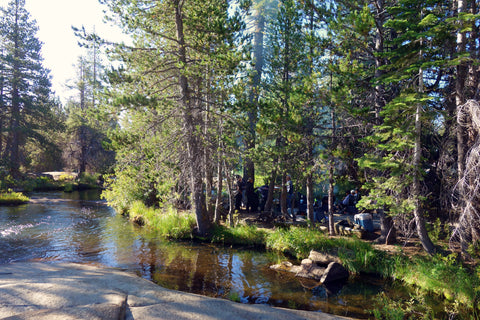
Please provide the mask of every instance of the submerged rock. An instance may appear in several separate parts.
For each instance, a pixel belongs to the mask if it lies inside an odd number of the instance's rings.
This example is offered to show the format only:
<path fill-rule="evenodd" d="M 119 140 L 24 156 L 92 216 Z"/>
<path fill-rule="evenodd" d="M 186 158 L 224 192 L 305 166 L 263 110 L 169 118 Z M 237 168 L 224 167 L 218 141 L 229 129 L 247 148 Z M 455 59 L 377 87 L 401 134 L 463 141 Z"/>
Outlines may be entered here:
<path fill-rule="evenodd" d="M 285 261 L 280 264 L 270 266 L 270 268 L 274 270 L 294 273 L 298 277 L 306 278 L 316 280 L 324 283 L 328 283 L 348 278 L 350 273 L 342 266 L 339 258 L 328 254 L 324 254 L 316 251 L 311 251 L 309 258 L 302 260 L 301 265 L 295 265 L 290 262 Z M 328 265 L 328 268 L 323 267 Z"/>

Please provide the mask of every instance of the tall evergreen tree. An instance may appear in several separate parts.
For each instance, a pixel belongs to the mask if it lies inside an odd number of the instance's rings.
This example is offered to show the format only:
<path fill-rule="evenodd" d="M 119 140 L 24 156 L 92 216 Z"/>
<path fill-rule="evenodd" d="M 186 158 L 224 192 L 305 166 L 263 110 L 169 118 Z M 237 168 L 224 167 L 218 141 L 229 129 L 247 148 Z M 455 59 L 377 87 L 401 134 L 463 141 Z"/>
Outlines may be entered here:
<path fill-rule="evenodd" d="M 238 65 L 239 57 L 235 52 L 234 47 L 243 45 L 237 42 L 237 33 L 243 26 L 239 17 L 229 14 L 230 2 L 221 0 L 208 2 L 198 1 L 135 1 L 134 6 L 124 1 L 113 1 L 105 0 L 106 4 L 117 14 L 126 29 L 134 34 L 135 48 L 119 47 L 118 54 L 128 71 L 117 72 L 115 78 L 118 82 L 115 93 L 115 103 L 119 110 L 123 110 L 124 123 L 121 131 L 117 133 L 115 143 L 119 148 L 119 164 L 117 170 L 118 174 L 127 166 L 130 171 L 143 172 L 141 179 L 143 186 L 155 197 L 164 197 L 160 189 L 188 190 L 188 197 L 183 198 L 192 208 L 196 215 L 199 234 L 207 234 L 214 219 L 206 204 L 204 182 L 210 180 L 207 175 L 213 168 L 207 168 L 208 149 L 214 145 L 208 137 L 213 121 L 211 116 L 223 112 L 221 107 L 226 100 L 226 88 L 231 87 L 233 69 Z M 120 186 L 121 182 L 117 181 L 112 187 Z M 138 150 L 136 154 L 131 154 L 132 149 Z"/>
<path fill-rule="evenodd" d="M 263 115 L 265 121 L 275 124 L 275 127 L 268 131 L 268 136 L 274 136 L 275 147 L 270 155 L 271 158 L 277 159 L 276 170 L 281 173 L 283 186 L 280 200 L 282 213 L 287 216 L 286 195 L 286 178 L 288 173 L 295 172 L 299 165 L 298 154 L 299 135 L 298 130 L 301 117 L 300 115 L 303 97 L 299 93 L 305 76 L 302 72 L 302 67 L 305 63 L 304 41 L 305 37 L 302 29 L 303 23 L 303 13 L 301 5 L 294 1 L 286 0 L 280 1 L 277 14 L 269 24 L 268 37 L 271 45 L 267 54 L 266 72 L 268 81 L 267 88 L 269 104 L 274 108 Z"/>
<path fill-rule="evenodd" d="M 107 132 L 115 126 L 115 122 L 99 120 L 100 101 L 99 96 L 104 85 L 101 80 L 104 76 L 104 68 L 100 58 L 99 52 L 94 44 L 92 49 L 87 51 L 87 55 L 79 57 L 76 66 L 77 72 L 76 76 L 69 85 L 70 91 L 74 93 L 68 100 L 65 109 L 67 117 L 66 123 L 67 127 L 64 144 L 63 157 L 67 168 L 77 172 L 81 175 L 87 172 L 103 172 L 108 169 L 113 163 L 113 152 L 105 150 L 104 146 Z"/>
<path fill-rule="evenodd" d="M 19 176 L 21 166 L 26 164 L 25 144 L 30 140 L 46 143 L 47 139 L 42 132 L 46 131 L 42 126 L 51 124 L 52 111 L 54 103 L 51 97 L 49 71 L 43 67 L 42 62 L 41 49 L 42 45 L 36 36 L 37 28 L 35 21 L 31 19 L 29 13 L 25 10 L 25 0 L 12 0 L 7 7 L 1 9 L 0 34 L 2 41 L 1 45 L 2 87 L 2 137 L 5 142 L 0 150 L 3 164 L 9 168 L 11 174 L 15 177 Z"/>

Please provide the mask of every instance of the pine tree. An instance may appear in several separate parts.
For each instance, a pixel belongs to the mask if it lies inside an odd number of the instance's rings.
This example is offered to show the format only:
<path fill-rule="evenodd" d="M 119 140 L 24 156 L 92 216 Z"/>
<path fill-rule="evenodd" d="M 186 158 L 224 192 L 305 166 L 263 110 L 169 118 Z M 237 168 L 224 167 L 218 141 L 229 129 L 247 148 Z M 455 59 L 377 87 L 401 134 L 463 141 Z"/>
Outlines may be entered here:
<path fill-rule="evenodd" d="M 387 70 L 385 83 L 398 85 L 401 90 L 399 96 L 388 103 L 380 114 L 384 121 L 375 128 L 376 132 L 372 137 L 381 153 L 376 157 L 365 156 L 361 161 L 362 166 L 378 169 L 386 174 L 376 179 L 371 190 L 371 200 L 378 199 L 377 204 L 389 206 L 390 214 L 404 216 L 403 232 L 407 233 L 406 227 L 411 218 L 415 220 L 416 231 L 425 250 L 430 253 L 434 252 L 434 247 L 426 231 L 423 209 L 424 194 L 421 185 L 427 166 L 422 155 L 425 131 L 422 127 L 430 127 L 437 112 L 432 108 L 434 96 L 427 91 L 425 83 L 432 83 L 429 77 L 434 73 L 441 48 L 437 43 L 440 39 L 433 36 L 444 29 L 443 8 L 434 1 L 417 2 L 409 1 L 400 1 L 398 5 L 390 8 L 392 18 L 385 24 L 396 32 L 397 36 L 390 44 L 394 49 L 387 55 L 391 62 Z"/>
<path fill-rule="evenodd" d="M 104 68 L 95 44 L 92 49 L 87 51 L 87 55 L 79 57 L 76 66 L 77 71 L 76 78 L 70 81 L 74 83 L 69 83 L 70 92 L 74 93 L 68 100 L 65 107 L 67 118 L 66 123 L 67 127 L 64 138 L 64 144 L 63 157 L 66 165 L 69 169 L 77 172 L 81 175 L 87 172 L 102 172 L 108 169 L 113 163 L 113 152 L 105 150 L 103 144 L 107 141 L 106 136 L 108 130 L 113 128 L 115 124 L 99 119 L 99 114 L 101 110 L 100 101 L 99 97 L 104 85 L 100 79 L 104 78 Z"/>
<path fill-rule="evenodd" d="M 49 71 L 42 66 L 41 43 L 36 36 L 37 28 L 35 21 L 31 19 L 29 13 L 25 10 L 25 0 L 12 0 L 6 8 L 1 9 L 0 36 L 2 40 L 1 46 L 2 86 L 2 139 L 6 142 L 1 144 L 2 148 L 0 151 L 3 163 L 14 177 L 18 177 L 20 173 L 20 167 L 27 164 L 28 155 L 26 155 L 24 147 L 28 141 L 35 140 L 39 142 L 46 143 L 45 135 L 41 134 L 47 130 L 42 126 L 51 124 L 49 120 L 53 115 L 52 111 L 54 103 L 51 97 Z"/>
<path fill-rule="evenodd" d="M 300 136 L 298 131 L 303 96 L 298 92 L 302 90 L 302 82 L 305 76 L 302 72 L 302 67 L 305 63 L 304 41 L 305 37 L 302 28 L 303 11 L 299 3 L 288 0 L 279 2 L 278 12 L 269 24 L 268 41 L 272 44 L 266 55 L 267 59 L 265 72 L 268 80 L 267 89 L 268 96 L 266 98 L 270 107 L 269 110 L 264 108 L 262 126 L 274 124 L 273 130 L 265 131 L 269 136 L 273 136 L 275 146 L 269 153 L 270 159 L 277 159 L 275 169 L 281 173 L 283 186 L 280 201 L 282 213 L 287 216 L 287 209 L 286 178 L 288 173 L 295 172 L 299 164 L 298 154 L 301 150 L 297 148 Z"/>
<path fill-rule="evenodd" d="M 117 14 L 125 29 L 134 33 L 135 47 L 118 47 L 117 54 L 126 67 L 113 74 L 112 80 L 117 81 L 113 93 L 114 104 L 120 109 L 125 120 L 121 129 L 114 138 L 119 157 L 117 172 L 128 171 L 131 179 L 135 171 L 142 182 L 142 188 L 159 200 L 175 189 L 185 195 L 177 201 L 185 201 L 195 212 L 199 234 L 205 235 L 210 228 L 213 220 L 212 210 L 208 209 L 204 183 L 211 185 L 211 149 L 216 150 L 215 140 L 211 137 L 214 127 L 215 117 L 223 112 L 227 94 L 231 87 L 233 70 L 237 67 L 240 57 L 234 47 L 244 45 L 237 42 L 238 31 L 243 27 L 240 17 L 229 15 L 230 2 L 221 0 L 208 2 L 171 0 L 163 2 L 151 1 L 135 1 L 135 5 L 117 1 L 104 1 Z M 116 181 L 113 187 L 121 187 L 121 181 Z"/>

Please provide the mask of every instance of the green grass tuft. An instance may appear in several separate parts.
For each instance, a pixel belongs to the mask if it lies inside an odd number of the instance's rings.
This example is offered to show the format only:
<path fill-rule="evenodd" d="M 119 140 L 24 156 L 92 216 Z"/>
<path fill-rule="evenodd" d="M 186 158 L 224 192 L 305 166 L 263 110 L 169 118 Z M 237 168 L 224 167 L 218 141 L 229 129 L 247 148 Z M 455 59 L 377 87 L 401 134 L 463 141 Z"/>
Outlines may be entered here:
<path fill-rule="evenodd" d="M 473 306 L 480 301 L 480 278 L 457 261 L 455 253 L 445 257 L 438 254 L 434 256 L 417 257 L 411 258 L 408 264 L 400 264 L 396 266 L 394 277 L 402 280 L 406 283 L 422 288 L 423 290 L 444 296 L 447 301 Z"/>
<path fill-rule="evenodd" d="M 220 243 L 224 245 L 243 245 L 259 247 L 265 248 L 266 231 L 259 229 L 255 226 L 239 225 L 235 226 L 237 227 L 231 228 L 223 226 L 216 226 L 213 230 L 211 239 L 212 243 Z"/>
<path fill-rule="evenodd" d="M 146 206 L 140 201 L 136 201 L 131 206 L 129 212 L 130 218 L 135 221 L 143 221 L 145 225 L 151 228 L 161 237 L 173 239 L 188 239 L 192 237 L 192 231 L 196 223 L 195 218 L 193 214 L 180 212 L 172 208 L 155 208 Z"/>
<path fill-rule="evenodd" d="M 16 205 L 23 204 L 29 202 L 30 199 L 21 193 L 19 192 L 14 192 L 10 190 L 9 191 L 0 193 L 0 204 L 5 205 Z"/>

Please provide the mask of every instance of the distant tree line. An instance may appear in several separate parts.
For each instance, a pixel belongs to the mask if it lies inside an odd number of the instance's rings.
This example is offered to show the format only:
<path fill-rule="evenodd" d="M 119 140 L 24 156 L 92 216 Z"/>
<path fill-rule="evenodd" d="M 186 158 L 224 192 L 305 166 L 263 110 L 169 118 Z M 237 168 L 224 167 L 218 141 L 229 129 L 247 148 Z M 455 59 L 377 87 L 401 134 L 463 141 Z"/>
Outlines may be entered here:
<path fill-rule="evenodd" d="M 93 53 L 79 58 L 77 79 L 72 79 L 72 96 L 64 107 L 52 91 L 50 71 L 43 66 L 42 45 L 36 35 L 38 28 L 35 21 L 26 10 L 24 0 L 13 0 L 0 11 L 0 161 L 0 176 L 4 180 L 8 175 L 14 179 L 23 179 L 26 173 L 65 169 L 79 173 L 105 171 L 113 164 L 114 151 L 106 151 L 102 143 L 106 137 L 106 127 L 93 116 L 99 113 L 94 111 L 99 104 L 94 98 L 96 93 L 101 90 L 102 67 L 96 50 L 89 50 Z"/>

